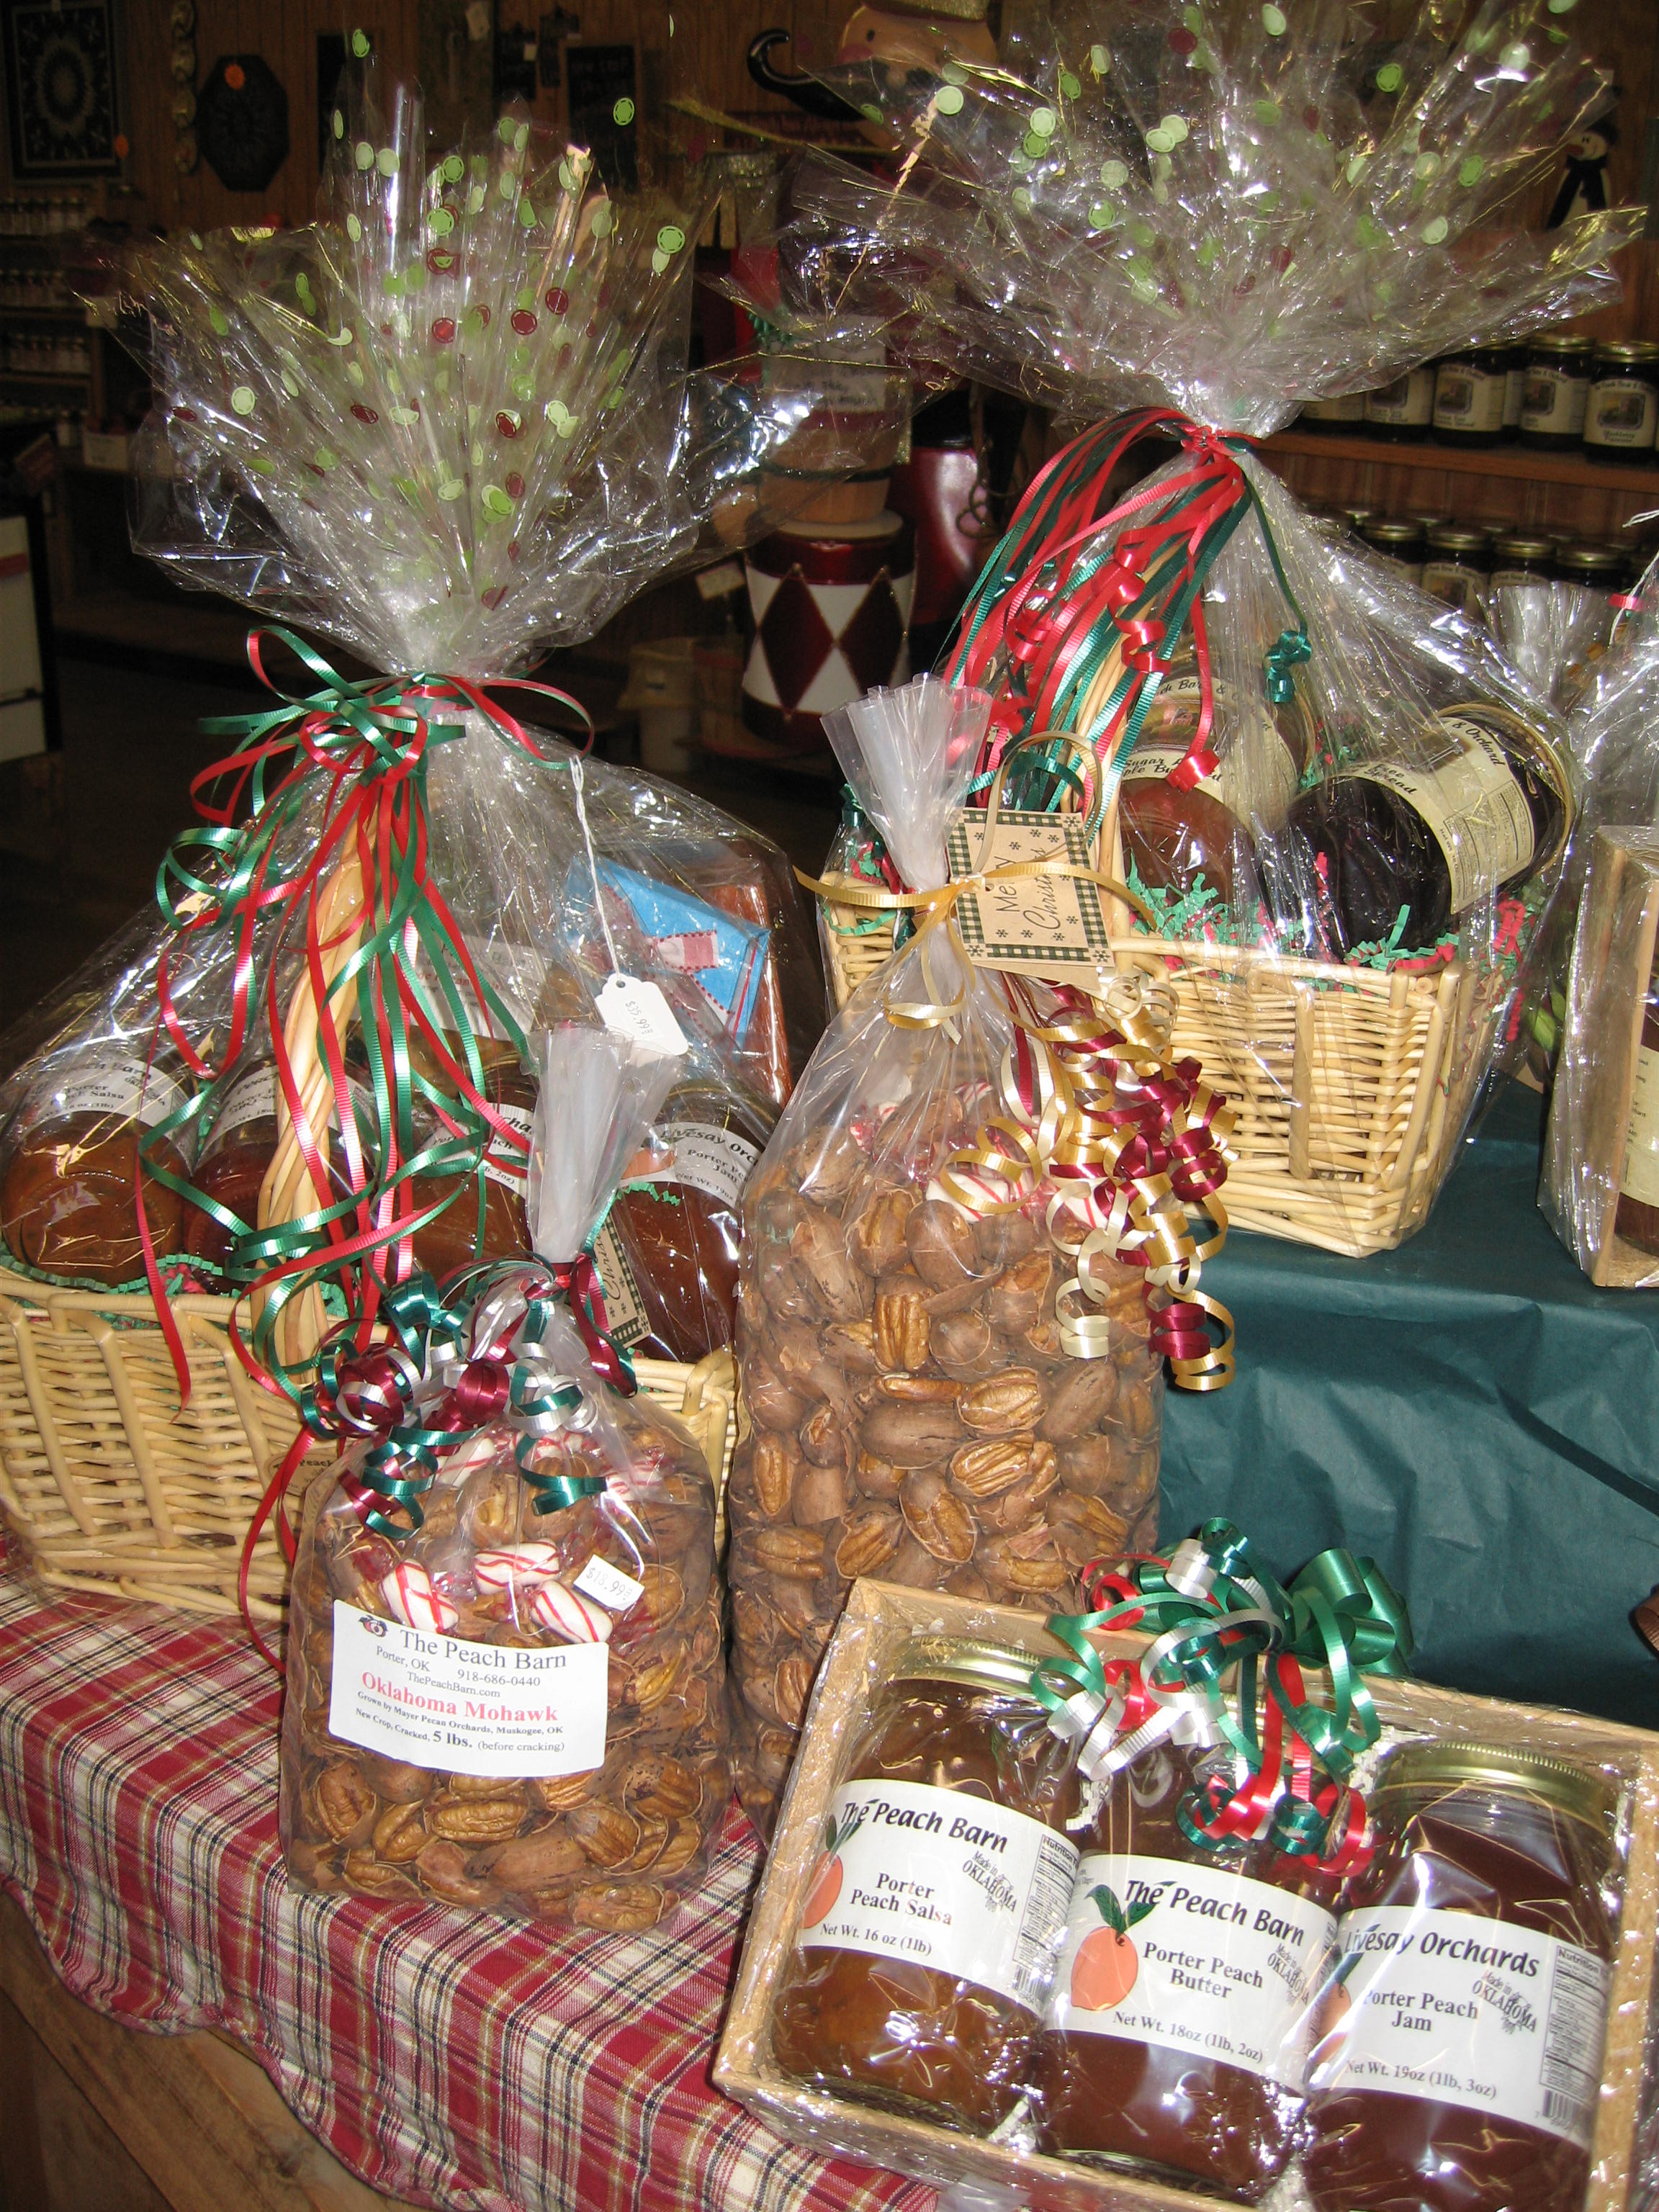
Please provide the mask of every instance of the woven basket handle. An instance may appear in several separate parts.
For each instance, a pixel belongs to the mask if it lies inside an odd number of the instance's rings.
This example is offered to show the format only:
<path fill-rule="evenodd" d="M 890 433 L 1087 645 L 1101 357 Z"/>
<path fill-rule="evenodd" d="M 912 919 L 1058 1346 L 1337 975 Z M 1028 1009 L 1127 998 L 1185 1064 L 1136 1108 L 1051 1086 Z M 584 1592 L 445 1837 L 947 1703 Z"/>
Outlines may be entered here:
<path fill-rule="evenodd" d="M 308 968 L 291 1000 L 283 1036 L 294 1078 L 324 1166 L 331 1158 L 330 1121 L 335 1100 L 331 1079 L 318 1046 L 319 1006 Z M 343 859 L 325 884 L 317 910 L 325 986 L 330 985 L 358 951 L 364 927 L 364 888 L 361 864 L 355 848 Z M 260 1230 L 283 1224 L 314 1210 L 319 1201 L 295 1132 L 286 1095 L 279 1085 L 276 1103 L 278 1142 L 260 1188 L 256 1220 Z M 325 1315 L 319 1289 L 312 1285 L 288 1304 L 276 1323 L 275 1352 L 287 1368 L 302 1367 L 311 1362 L 325 1332 Z"/>

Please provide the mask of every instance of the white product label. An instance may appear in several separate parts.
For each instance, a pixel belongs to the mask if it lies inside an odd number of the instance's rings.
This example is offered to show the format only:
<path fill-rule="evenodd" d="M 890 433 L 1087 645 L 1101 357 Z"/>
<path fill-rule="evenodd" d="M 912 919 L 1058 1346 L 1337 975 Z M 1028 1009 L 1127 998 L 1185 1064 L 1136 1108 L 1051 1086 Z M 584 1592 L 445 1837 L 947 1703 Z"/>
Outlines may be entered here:
<path fill-rule="evenodd" d="M 1461 915 L 1482 895 L 1525 870 L 1534 854 L 1534 836 L 1530 809 L 1501 746 L 1489 732 L 1461 717 L 1449 714 L 1440 719 L 1450 741 L 1444 758 L 1431 766 L 1396 761 L 1367 765 L 1355 778 L 1382 785 L 1412 805 L 1422 817 L 1445 855 L 1451 882 L 1451 912 Z"/>
<path fill-rule="evenodd" d="M 1364 422 L 1366 409 L 1366 396 L 1361 393 L 1311 401 L 1306 404 L 1302 410 L 1302 419 L 1321 422 Z"/>
<path fill-rule="evenodd" d="M 276 1114 L 278 1085 L 276 1070 L 272 1063 L 259 1061 L 234 1080 L 216 1117 L 214 1126 L 216 1135 L 222 1133 L 228 1134 L 260 1119 L 274 1119 Z"/>
<path fill-rule="evenodd" d="M 517 1193 L 525 1188 L 528 1163 L 528 1152 L 521 1155 L 491 1132 L 491 1143 L 497 1147 L 496 1159 L 485 1158 L 483 1171 L 485 1179 L 499 1183 Z M 530 1139 L 532 1121 L 532 1109 L 512 1104 L 495 1104 L 492 1108 L 499 1121 L 526 1139 Z"/>
<path fill-rule="evenodd" d="M 1575 374 L 1565 369 L 1531 369 L 1526 374 L 1521 422 L 1523 431 L 1578 438 L 1584 428 L 1589 391 L 1589 374 L 1587 368 Z"/>
<path fill-rule="evenodd" d="M 1471 617 L 1480 618 L 1484 604 L 1487 580 L 1480 572 L 1454 559 L 1431 559 L 1425 563 L 1420 573 L 1420 589 Z"/>
<path fill-rule="evenodd" d="M 644 1594 L 644 1584 L 597 1554 L 591 1558 L 574 1583 L 574 1589 L 616 1614 L 626 1614 Z"/>
<path fill-rule="evenodd" d="M 1659 1051 L 1638 1045 L 1624 1169 L 1620 1180 L 1620 1190 L 1638 1203 L 1659 1206 Z"/>
<path fill-rule="evenodd" d="M 526 1648 L 476 1643 L 410 1628 L 370 1615 L 336 1600 L 329 1728 L 335 1737 L 420 1767 L 494 1778 L 558 1776 L 591 1771 L 605 1763 L 609 1648 L 603 1643 Z"/>
<path fill-rule="evenodd" d="M 1586 446 L 1638 451 L 1654 447 L 1659 416 L 1659 395 L 1652 386 L 1625 380 L 1610 380 L 1594 385 L 1589 392 L 1583 434 Z"/>
<path fill-rule="evenodd" d="M 803 1948 L 830 1947 L 888 1957 L 925 1967 L 1002 1996 L 1036 2013 L 1042 2011 L 1051 1984 L 1078 1862 L 1076 1847 L 1033 1819 L 962 1792 L 907 1783 L 854 1782 L 839 1787 L 831 1800 L 823 1854 L 811 1878 L 799 1939 Z"/>
<path fill-rule="evenodd" d="M 743 591 L 746 587 L 743 568 L 738 562 L 727 561 L 697 573 L 695 580 L 701 597 L 707 602 Z"/>
<path fill-rule="evenodd" d="M 1312 2052 L 1310 2087 L 1388 2092 L 1490 2113 L 1589 2148 L 1593 2129 L 1611 1979 L 1609 1966 L 1588 1952 L 1551 1936 L 1466 1913 L 1389 1905 L 1346 1914 L 1338 1931 L 1339 1961 L 1316 2011 L 1322 2038 Z"/>
<path fill-rule="evenodd" d="M 674 1122 L 659 1126 L 643 1150 L 631 1162 L 623 1179 L 623 1183 L 663 1182 L 690 1187 L 735 1209 L 747 1179 L 759 1157 L 758 1148 L 732 1130 L 692 1122 Z"/>
<path fill-rule="evenodd" d="M 1434 426 L 1467 433 L 1489 434 L 1500 430 L 1503 425 L 1507 373 L 1490 374 L 1476 368 L 1442 367 L 1437 375 L 1432 418 Z"/>
<path fill-rule="evenodd" d="M 186 1103 L 186 1091 L 174 1079 L 153 1067 L 146 1077 L 143 1060 L 118 1054 L 97 1055 L 71 1064 L 60 1079 L 40 1089 L 23 1118 L 29 1125 L 81 1114 L 135 1121 L 142 1129 L 155 1127 Z"/>
<path fill-rule="evenodd" d="M 1090 1854 L 1081 1863 L 1048 2021 L 1066 2033 L 1096 2033 L 1176 2050 L 1299 2087 L 1305 2066 L 1310 2002 L 1328 1970 L 1336 1929 L 1334 1916 L 1314 1902 L 1221 1868 L 1126 1854 Z"/>
<path fill-rule="evenodd" d="M 1365 397 L 1365 415 L 1368 422 L 1390 426 L 1427 427 L 1433 416 L 1435 379 L 1433 369 L 1420 367 Z"/>
<path fill-rule="evenodd" d="M 613 972 L 600 988 L 595 1003 L 605 1027 L 660 1057 L 678 1056 L 688 1050 L 688 1043 L 660 988 L 653 982 Z"/>

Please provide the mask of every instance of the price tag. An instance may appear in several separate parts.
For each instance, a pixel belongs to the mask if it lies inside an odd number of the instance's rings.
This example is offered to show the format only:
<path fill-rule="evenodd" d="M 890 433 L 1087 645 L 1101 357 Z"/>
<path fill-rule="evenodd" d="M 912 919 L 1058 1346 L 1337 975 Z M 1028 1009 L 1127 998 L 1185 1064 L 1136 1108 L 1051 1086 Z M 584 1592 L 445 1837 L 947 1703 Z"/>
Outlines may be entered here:
<path fill-rule="evenodd" d="M 595 1553 L 576 1577 L 573 1587 L 616 1614 L 627 1613 L 644 1594 L 644 1584 Z"/>
<path fill-rule="evenodd" d="M 677 1056 L 688 1051 L 688 1042 L 659 987 L 651 981 L 614 972 L 599 989 L 597 1000 L 599 1013 L 606 1028 L 659 1056 Z"/>
<path fill-rule="evenodd" d="M 724 562 L 713 568 L 698 573 L 695 579 L 700 594 L 705 601 L 711 601 L 744 590 L 745 581 L 743 568 L 735 562 Z"/>

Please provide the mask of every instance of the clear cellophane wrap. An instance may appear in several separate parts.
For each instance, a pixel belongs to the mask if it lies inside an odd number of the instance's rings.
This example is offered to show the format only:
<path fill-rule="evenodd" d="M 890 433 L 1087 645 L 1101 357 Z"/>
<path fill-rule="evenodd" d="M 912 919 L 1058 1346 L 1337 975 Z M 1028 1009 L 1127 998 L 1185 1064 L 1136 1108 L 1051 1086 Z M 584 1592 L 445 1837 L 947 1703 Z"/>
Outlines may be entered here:
<path fill-rule="evenodd" d="M 1454 1152 L 1548 910 L 1577 795 L 1563 726 L 1481 633 L 1387 570 L 1358 542 L 1308 519 L 1247 442 L 1283 426 L 1306 399 L 1370 389 L 1455 346 L 1493 345 L 1614 296 L 1607 256 L 1635 234 L 1632 210 L 1610 210 L 1544 234 L 1506 228 L 1607 87 L 1547 0 L 1483 6 L 1454 42 L 1427 9 L 1403 38 L 1367 40 L 1345 10 L 1099 3 L 1028 14 L 997 68 L 953 58 L 904 73 L 860 62 L 823 74 L 898 145 L 890 182 L 807 159 L 781 204 L 778 261 L 797 310 L 885 315 L 890 346 L 921 374 L 974 376 L 1042 403 L 1071 423 L 1133 410 L 1055 455 L 974 587 L 947 672 L 996 693 L 1002 738 L 1064 731 L 1098 756 L 1107 786 L 1108 839 L 1100 854 L 1153 908 L 1157 948 L 1186 997 L 1182 1035 L 1243 1109 L 1235 1219 L 1351 1251 L 1378 1249 L 1418 1226 Z"/>

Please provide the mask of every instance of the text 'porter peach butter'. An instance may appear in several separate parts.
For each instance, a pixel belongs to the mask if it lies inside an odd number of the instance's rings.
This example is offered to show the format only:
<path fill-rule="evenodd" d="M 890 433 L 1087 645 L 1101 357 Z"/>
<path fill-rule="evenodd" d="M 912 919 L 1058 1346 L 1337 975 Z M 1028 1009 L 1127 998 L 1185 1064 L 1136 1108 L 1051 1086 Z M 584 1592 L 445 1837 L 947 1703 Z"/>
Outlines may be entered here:
<path fill-rule="evenodd" d="M 1283 2170 L 1300 2141 L 1309 2007 L 1328 1967 L 1334 1934 L 1334 1880 L 1261 1842 L 1212 1850 L 1192 1840 L 1176 1819 L 1177 1806 L 1203 1777 L 1191 1753 L 1158 1746 L 1118 1776 L 1085 1838 L 1040 2058 L 1045 2146 L 1056 2152 L 1146 2169 L 1254 2202 Z"/>
<path fill-rule="evenodd" d="M 1030 1693 L 1030 1657 L 1000 1647 L 928 1636 L 908 1644 L 850 1752 L 845 1778 L 830 1799 L 820 1855 L 809 1877 L 795 1954 L 782 1984 L 773 2032 L 776 2062 L 797 2078 L 978 2133 L 995 2128 L 1029 2088 L 1040 2017 L 1053 1973 L 1078 1856 L 1061 1825 L 1073 1799 L 1069 1752 L 1049 1730 L 1045 1710 Z"/>

